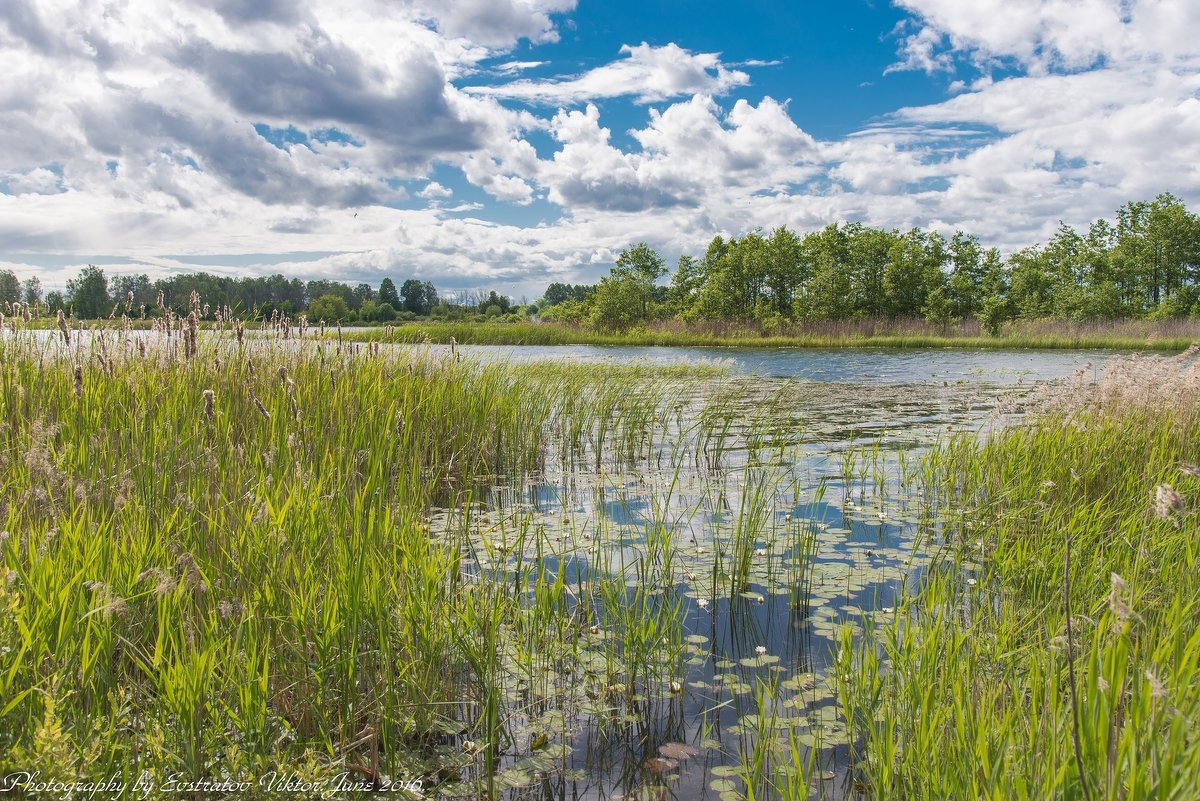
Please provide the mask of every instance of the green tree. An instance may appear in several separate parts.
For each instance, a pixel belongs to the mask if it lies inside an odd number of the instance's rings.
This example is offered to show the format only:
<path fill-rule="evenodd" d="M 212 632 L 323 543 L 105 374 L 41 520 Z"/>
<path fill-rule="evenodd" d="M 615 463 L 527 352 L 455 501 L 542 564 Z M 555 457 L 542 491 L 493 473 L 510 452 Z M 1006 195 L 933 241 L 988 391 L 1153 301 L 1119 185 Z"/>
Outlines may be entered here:
<path fill-rule="evenodd" d="M 850 316 L 852 310 L 851 297 L 852 284 L 850 264 L 849 239 L 846 230 L 836 224 L 831 224 L 820 231 L 808 234 L 802 239 L 801 257 L 805 264 L 804 270 L 810 277 L 800 292 L 796 293 L 793 304 L 795 317 L 800 320 L 821 321 L 844 319 Z"/>
<path fill-rule="evenodd" d="M 0 303 L 6 304 L 10 304 L 21 300 L 21 284 L 13 271 L 9 270 L 0 271 Z"/>
<path fill-rule="evenodd" d="M 702 318 L 743 321 L 753 319 L 757 313 L 767 313 L 769 305 L 759 306 L 759 300 L 767 297 L 767 280 L 769 264 L 767 243 L 760 233 L 753 232 L 738 240 L 731 240 L 723 247 L 719 256 L 706 265 L 705 280 L 696 303 L 696 314 Z M 785 293 L 791 296 L 790 286 Z"/>
<path fill-rule="evenodd" d="M 886 307 L 887 314 L 892 317 L 913 317 L 923 314 L 929 294 L 945 282 L 942 266 L 946 255 L 944 239 L 938 234 L 924 232 L 914 228 L 900 238 L 889 251 L 889 261 L 884 277 L 884 291 L 888 300 Z"/>
<path fill-rule="evenodd" d="M 845 261 L 844 267 L 848 271 L 849 289 L 848 308 L 844 312 L 851 316 L 873 318 L 884 316 L 887 312 L 887 298 L 884 292 L 884 279 L 891 250 L 900 237 L 898 232 L 870 228 L 858 223 L 850 223 L 843 228 Z"/>
<path fill-rule="evenodd" d="M 703 263 L 691 256 L 681 255 L 667 292 L 666 306 L 669 314 L 683 318 L 689 317 L 704 281 Z"/>
<path fill-rule="evenodd" d="M 941 284 L 933 289 L 928 295 L 923 310 L 923 314 L 926 320 L 941 327 L 943 334 L 947 332 L 950 324 L 958 319 L 955 313 L 955 304 L 948 284 Z"/>
<path fill-rule="evenodd" d="M 308 318 L 313 322 L 323 320 L 329 323 L 347 320 L 352 314 L 344 298 L 338 294 L 329 293 L 319 297 L 310 304 L 307 311 Z"/>
<path fill-rule="evenodd" d="M 630 248 L 626 248 L 619 254 L 615 264 L 611 271 L 611 279 L 628 285 L 621 294 L 636 305 L 633 314 L 642 321 L 648 320 L 650 316 L 650 307 L 654 297 L 654 287 L 659 278 L 666 274 L 665 263 L 661 256 L 644 242 L 640 242 Z"/>
<path fill-rule="evenodd" d="M 23 299 L 25 303 L 32 304 L 39 303 L 42 299 L 42 285 L 40 279 L 36 276 L 32 276 L 24 281 L 22 284 Z"/>
<path fill-rule="evenodd" d="M 129 293 L 133 292 L 133 298 L 130 304 L 129 314 L 137 314 L 141 305 L 146 305 L 148 310 L 155 308 L 156 294 L 153 285 L 146 274 L 129 274 L 114 276 L 111 282 L 110 289 L 113 302 L 122 304 L 123 308 L 129 297 Z M 202 296 L 207 303 L 217 299 L 211 293 Z"/>
<path fill-rule="evenodd" d="M 577 288 L 569 284 L 558 282 L 554 282 L 549 285 L 545 291 L 542 299 L 545 307 L 552 306 L 574 298 L 578 300 Z"/>
<path fill-rule="evenodd" d="M 89 265 L 81 270 L 77 278 L 68 280 L 67 285 L 67 299 L 73 305 L 75 314 L 82 319 L 106 317 L 112 312 L 112 304 L 108 292 L 108 282 L 103 270 L 93 265 Z"/>
<path fill-rule="evenodd" d="M 395 320 L 397 315 L 396 309 L 390 304 L 386 302 L 380 302 L 376 308 L 375 313 L 375 319 L 382 322 L 389 322 Z"/>
<path fill-rule="evenodd" d="M 981 307 L 983 298 L 983 250 L 977 237 L 956 230 L 950 241 L 949 250 L 950 273 L 947 284 L 948 297 L 952 306 L 952 314 L 959 319 L 977 314 Z"/>
<path fill-rule="evenodd" d="M 802 242 L 794 233 L 785 227 L 781 226 L 774 230 L 765 242 L 765 282 L 770 298 L 770 305 L 773 312 L 783 317 L 791 317 L 793 313 L 793 302 L 796 291 L 807 277 L 804 269 L 806 265 L 802 257 Z"/>
<path fill-rule="evenodd" d="M 355 285 L 352 291 L 354 297 L 354 301 L 351 306 L 361 311 L 361 307 L 367 302 L 376 302 L 376 293 L 370 284 L 360 282 Z"/>
<path fill-rule="evenodd" d="M 391 278 L 384 277 L 381 282 L 378 294 L 378 300 L 381 305 L 384 304 L 390 305 L 395 310 L 400 309 L 402 305 L 397 289 Z"/>
<path fill-rule="evenodd" d="M 507 313 L 511 306 L 511 300 L 505 295 L 498 294 L 495 290 L 491 290 L 486 297 L 481 300 L 477 306 L 478 312 L 486 315 L 488 308 L 495 307 L 498 311 L 496 316 Z"/>
<path fill-rule="evenodd" d="M 623 331 L 642 323 L 647 319 L 641 313 L 644 301 L 643 292 L 638 286 L 637 282 L 628 278 L 620 279 L 610 275 L 601 279 L 592 299 L 590 318 L 593 325 L 604 330 Z M 554 308 L 559 309 L 568 304 L 563 303 Z"/>
<path fill-rule="evenodd" d="M 401 288 L 400 293 L 403 297 L 403 308 L 416 315 L 423 316 L 429 315 L 434 306 L 438 305 L 438 295 L 432 283 L 428 282 L 422 282 L 416 279 L 410 279 L 405 281 Z"/>

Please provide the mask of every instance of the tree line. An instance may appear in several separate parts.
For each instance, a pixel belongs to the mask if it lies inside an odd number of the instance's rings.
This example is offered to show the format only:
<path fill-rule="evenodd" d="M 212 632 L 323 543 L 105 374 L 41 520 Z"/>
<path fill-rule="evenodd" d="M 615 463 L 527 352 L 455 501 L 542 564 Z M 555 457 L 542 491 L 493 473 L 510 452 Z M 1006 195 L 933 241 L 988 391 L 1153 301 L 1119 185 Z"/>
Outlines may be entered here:
<path fill-rule="evenodd" d="M 1161 194 L 1152 201 L 1130 202 L 1118 209 L 1115 221 L 1096 219 L 1084 233 L 1064 224 L 1047 243 L 1022 249 L 1004 259 L 996 248 L 985 248 L 977 236 L 959 230 L 949 236 L 916 228 L 908 231 L 876 229 L 857 223 L 838 223 L 801 236 L 784 227 L 731 239 L 715 236 L 702 256 L 682 255 L 667 285 L 660 281 L 669 274 L 663 259 L 643 242 L 622 251 L 609 275 L 593 286 L 551 285 L 542 300 L 541 318 L 586 323 L 617 331 L 661 318 L 756 323 L 769 330 L 784 323 L 875 318 L 922 318 L 945 325 L 973 316 L 992 334 L 1011 319 L 1054 318 L 1082 321 L 1133 318 L 1165 319 L 1200 315 L 1200 219 L 1172 194 Z"/>
<path fill-rule="evenodd" d="M 643 242 L 622 250 L 609 274 L 593 285 L 552 283 L 537 302 L 519 306 L 497 291 L 477 291 L 449 302 L 429 281 L 383 279 L 379 287 L 328 280 L 300 281 L 279 274 L 238 278 L 198 272 L 150 280 L 146 274 L 106 276 L 101 269 L 89 265 L 60 292 L 43 294 L 37 276 L 20 283 L 11 271 L 0 271 L 0 304 L 45 302 L 51 312 L 60 308 L 82 318 L 158 313 L 166 307 L 185 314 L 194 292 L 214 309 L 226 308 L 243 317 L 306 313 L 310 320 L 361 322 L 433 317 L 513 320 L 535 318 L 587 324 L 606 330 L 624 330 L 662 319 L 748 323 L 770 330 L 786 323 L 918 317 L 944 325 L 974 317 L 989 333 L 997 333 L 1007 320 L 1049 318 L 1085 321 L 1131 318 L 1161 319 L 1200 316 L 1200 219 L 1172 194 L 1161 194 L 1152 201 L 1132 201 L 1119 208 L 1114 220 L 1098 219 L 1084 233 L 1064 224 L 1047 243 L 1025 248 L 1005 257 L 971 233 L 871 228 L 860 223 L 836 223 L 801 236 L 785 227 L 735 238 L 714 237 L 703 255 L 682 255 L 670 277 L 663 257 Z"/>
<path fill-rule="evenodd" d="M 11 307 L 12 303 L 43 304 L 51 314 L 60 309 L 81 319 L 127 316 L 159 317 L 167 308 L 181 315 L 188 313 L 193 295 L 203 299 L 206 317 L 212 317 L 224 308 L 242 318 L 266 318 L 277 312 L 284 315 L 306 314 L 312 321 L 343 322 L 385 322 L 441 315 L 453 318 L 474 314 L 493 317 L 510 313 L 512 305 L 510 299 L 494 292 L 471 291 L 453 299 L 441 298 L 432 282 L 409 278 L 398 287 L 391 278 L 384 278 L 377 289 L 364 282 L 352 284 L 333 280 L 300 281 L 280 275 L 241 277 L 220 276 L 202 272 L 179 274 L 151 281 L 145 273 L 107 276 L 102 269 L 90 264 L 67 282 L 65 292 L 51 291 L 44 294 L 40 280 L 35 276 L 21 283 L 11 271 L 0 271 L 0 308 Z"/>

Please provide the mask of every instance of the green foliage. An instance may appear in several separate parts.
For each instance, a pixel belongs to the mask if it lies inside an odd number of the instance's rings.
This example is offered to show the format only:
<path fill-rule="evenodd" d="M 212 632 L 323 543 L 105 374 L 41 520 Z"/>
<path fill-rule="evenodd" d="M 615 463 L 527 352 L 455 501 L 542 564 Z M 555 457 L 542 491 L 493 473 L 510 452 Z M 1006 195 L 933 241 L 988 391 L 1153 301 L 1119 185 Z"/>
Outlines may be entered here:
<path fill-rule="evenodd" d="M 10 304 L 22 300 L 21 285 L 16 276 L 11 270 L 0 270 L 0 304 Z"/>
<path fill-rule="evenodd" d="M 656 281 L 666 273 L 665 265 L 661 257 L 645 243 L 638 244 L 620 253 L 609 275 L 601 280 L 590 299 L 589 320 L 599 329 L 609 331 L 623 331 L 646 322 L 652 317 L 655 311 Z"/>
<path fill-rule="evenodd" d="M 403 297 L 403 309 L 419 316 L 427 316 L 439 301 L 437 292 L 432 283 L 414 279 L 410 279 L 405 281 L 401 288 L 400 293 Z"/>
<path fill-rule="evenodd" d="M 988 294 L 983 298 L 978 316 L 981 327 L 989 336 L 995 337 L 999 336 L 1006 321 L 1010 319 L 1010 315 L 1007 301 L 998 294 Z"/>
<path fill-rule="evenodd" d="M 96 318 L 110 316 L 112 304 L 108 292 L 108 281 L 102 269 L 92 265 L 82 269 L 77 277 L 67 281 L 67 298 L 73 307 L 76 315 L 81 318 Z"/>
<path fill-rule="evenodd" d="M 951 296 L 951 292 L 944 284 L 935 288 L 928 296 L 923 310 L 925 319 L 941 327 L 944 333 L 956 318 L 954 301 Z"/>
<path fill-rule="evenodd" d="M 313 322 L 323 320 L 329 323 L 344 321 L 350 318 L 352 314 L 344 298 L 339 295 L 327 294 L 318 298 L 311 303 L 306 313 Z"/>
<path fill-rule="evenodd" d="M 40 280 L 37 276 L 33 276 L 22 282 L 22 298 L 25 303 L 34 304 L 42 300 L 42 285 Z"/>
<path fill-rule="evenodd" d="M 983 437 L 957 436 L 931 457 L 927 481 L 945 518 L 935 535 L 949 545 L 938 565 L 902 602 L 883 631 L 847 648 L 839 675 L 839 698 L 860 739 L 860 781 L 870 798 L 1192 799 L 1200 782 L 1200 761 L 1194 734 L 1200 724 L 1200 634 L 1195 627 L 1200 576 L 1195 535 L 1200 486 L 1193 466 L 1200 458 L 1193 364 L 1175 359 L 1174 371 L 1141 367 L 1146 361 L 1125 363 L 1097 394 L 1105 404 L 1086 404 L 1086 395 L 1058 397 L 1069 415 L 1049 412 L 1031 424 Z"/>
<path fill-rule="evenodd" d="M 394 310 L 399 310 L 402 306 L 400 298 L 395 285 L 391 278 L 384 278 L 381 282 L 378 294 L 378 300 L 381 305 L 384 304 L 390 305 Z"/>

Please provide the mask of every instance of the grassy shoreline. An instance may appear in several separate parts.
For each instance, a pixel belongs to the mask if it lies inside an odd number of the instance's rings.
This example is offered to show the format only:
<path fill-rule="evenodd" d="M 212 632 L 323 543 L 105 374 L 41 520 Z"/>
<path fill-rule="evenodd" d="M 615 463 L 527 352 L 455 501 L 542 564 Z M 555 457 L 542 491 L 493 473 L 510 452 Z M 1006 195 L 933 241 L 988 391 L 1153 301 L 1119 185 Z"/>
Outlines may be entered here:
<path fill-rule="evenodd" d="M 1173 359 L 1123 359 L 1109 366 L 1100 382 L 1063 390 L 1043 416 L 987 440 L 958 436 L 933 453 L 927 482 L 950 514 L 935 535 L 958 552 L 906 600 L 885 630 L 858 643 L 845 642 L 840 698 L 850 727 L 860 736 L 855 775 L 862 798 L 1195 799 L 1200 781 L 1200 634 L 1197 630 L 1197 524 L 1200 367 L 1193 351 Z"/>
<path fill-rule="evenodd" d="M 1141 320 L 1081 323 L 1053 320 L 1018 321 L 1007 324 L 999 336 L 986 335 L 973 319 L 944 328 L 918 320 L 864 320 L 790 325 L 771 331 L 750 324 L 658 322 L 649 327 L 611 333 L 589 327 L 553 322 L 517 321 L 498 322 L 419 320 L 384 325 L 325 326 L 322 337 L 353 342 L 418 343 L 448 344 L 453 340 L 462 345 L 668 347 L 840 349 L 876 348 L 889 349 L 1092 350 L 1178 352 L 1200 341 L 1200 321 L 1172 320 L 1154 322 Z M 72 329 L 105 330 L 151 330 L 154 321 L 93 320 L 72 322 Z M 54 321 L 42 319 L 21 325 L 25 329 L 56 330 Z M 267 330 L 279 335 L 282 326 L 250 321 L 246 331 Z M 230 325 L 202 320 L 200 327 L 224 332 Z M 309 322 L 306 337 L 319 337 L 320 325 Z M 295 337 L 299 330 L 293 320 L 290 334 Z"/>
<path fill-rule="evenodd" d="M 879 322 L 867 321 L 793 327 L 777 333 L 764 332 L 750 326 L 665 324 L 652 328 L 613 333 L 553 323 L 516 322 L 495 323 L 416 321 L 388 327 L 345 329 L 344 336 L 353 341 L 370 341 L 448 344 L 452 338 L 459 344 L 488 345 L 564 345 L 835 349 L 840 348 L 1046 350 L 1070 349 L 1177 352 L 1200 340 L 1200 326 L 1178 321 L 1157 324 L 1140 322 L 1082 325 L 1045 321 L 1011 325 L 999 336 L 988 336 L 969 322 L 945 331 L 918 321 Z"/>

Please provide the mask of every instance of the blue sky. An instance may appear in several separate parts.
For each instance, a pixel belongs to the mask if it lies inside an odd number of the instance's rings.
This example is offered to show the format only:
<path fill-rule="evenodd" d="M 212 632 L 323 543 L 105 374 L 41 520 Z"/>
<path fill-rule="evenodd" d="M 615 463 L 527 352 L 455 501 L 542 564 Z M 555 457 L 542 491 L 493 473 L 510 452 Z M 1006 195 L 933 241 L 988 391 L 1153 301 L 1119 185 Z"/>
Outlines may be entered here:
<path fill-rule="evenodd" d="M 785 225 L 802 232 L 847 219 L 890 228 L 966 229 L 1006 251 L 1043 240 L 1062 222 L 1081 226 L 1129 201 L 1170 190 L 1194 206 L 1200 203 L 1200 11 L 1188 0 L 936 0 L 711 3 L 568 0 L 190 0 L 136 0 L 108 7 L 85 0 L 7 0 L 0 8 L 0 116 L 0 267 L 58 288 L 87 262 L 115 273 L 196 270 L 364 280 L 423 278 L 444 289 L 491 288 L 533 298 L 551 281 L 595 282 L 624 246 L 646 240 L 670 259 L 703 251 L 711 237 Z"/>

